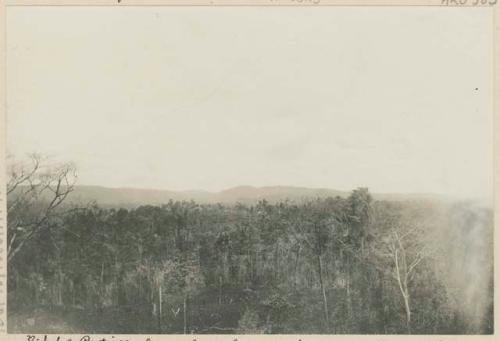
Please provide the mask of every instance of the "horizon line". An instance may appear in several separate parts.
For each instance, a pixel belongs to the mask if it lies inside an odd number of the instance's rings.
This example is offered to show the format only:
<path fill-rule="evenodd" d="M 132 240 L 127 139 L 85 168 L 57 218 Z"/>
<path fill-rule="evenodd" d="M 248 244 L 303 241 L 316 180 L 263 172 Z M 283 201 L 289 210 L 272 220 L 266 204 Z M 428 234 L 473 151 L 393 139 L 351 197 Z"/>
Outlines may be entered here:
<path fill-rule="evenodd" d="M 74 187 L 97 187 L 106 189 L 125 190 L 163 191 L 183 193 L 196 192 L 201 192 L 215 194 L 239 188 L 259 189 L 280 188 L 298 189 L 317 190 L 323 190 L 340 192 L 345 193 L 350 193 L 355 190 L 361 188 L 367 188 L 371 194 L 386 195 L 398 194 L 405 195 L 426 195 L 447 196 L 451 196 L 450 194 L 435 192 L 406 192 L 376 191 L 372 191 L 369 186 L 357 186 L 349 190 L 338 189 L 330 187 L 312 187 L 292 185 L 266 185 L 262 186 L 248 185 L 239 185 L 227 187 L 219 190 L 195 189 L 183 189 L 179 190 L 166 188 L 160 188 L 132 186 L 114 186 L 95 184 L 78 184 Z"/>

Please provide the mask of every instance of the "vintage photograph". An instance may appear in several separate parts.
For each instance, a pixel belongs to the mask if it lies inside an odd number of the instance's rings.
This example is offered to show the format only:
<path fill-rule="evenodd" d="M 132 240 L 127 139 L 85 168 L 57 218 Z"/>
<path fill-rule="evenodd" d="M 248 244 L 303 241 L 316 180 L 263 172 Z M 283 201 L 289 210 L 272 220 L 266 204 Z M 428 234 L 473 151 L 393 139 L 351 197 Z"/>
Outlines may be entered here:
<path fill-rule="evenodd" d="M 6 8 L 6 74 L 7 320 L 7 333 L 100 334 L 474 334 L 494 333 L 493 240 L 494 111 L 493 106 L 494 28 L 491 8 L 403 7 L 144 6 L 128 7 L 13 6 Z"/>

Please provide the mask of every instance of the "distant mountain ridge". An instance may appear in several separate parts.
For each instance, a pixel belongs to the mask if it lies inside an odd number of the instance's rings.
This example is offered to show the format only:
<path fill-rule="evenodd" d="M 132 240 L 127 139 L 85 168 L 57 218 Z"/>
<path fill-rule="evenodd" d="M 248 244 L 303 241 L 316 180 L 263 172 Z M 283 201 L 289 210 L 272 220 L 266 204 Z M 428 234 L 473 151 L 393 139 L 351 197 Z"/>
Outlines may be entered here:
<path fill-rule="evenodd" d="M 67 199 L 70 202 L 89 202 L 94 201 L 103 206 L 130 207 L 149 204 L 154 205 L 164 204 L 171 200 L 193 200 L 200 203 L 218 203 L 229 204 L 238 202 L 247 204 L 254 203 L 264 199 L 270 202 L 276 202 L 285 200 L 298 201 L 309 199 L 333 197 L 339 196 L 346 198 L 351 192 L 324 188 L 312 188 L 288 186 L 266 186 L 262 187 L 244 186 L 239 186 L 216 192 L 198 190 L 182 191 L 176 191 L 153 189 L 131 188 L 114 188 L 82 185 L 76 187 Z M 406 200 L 435 200 L 441 198 L 436 194 L 383 194 L 371 193 L 377 199 L 401 201 Z"/>

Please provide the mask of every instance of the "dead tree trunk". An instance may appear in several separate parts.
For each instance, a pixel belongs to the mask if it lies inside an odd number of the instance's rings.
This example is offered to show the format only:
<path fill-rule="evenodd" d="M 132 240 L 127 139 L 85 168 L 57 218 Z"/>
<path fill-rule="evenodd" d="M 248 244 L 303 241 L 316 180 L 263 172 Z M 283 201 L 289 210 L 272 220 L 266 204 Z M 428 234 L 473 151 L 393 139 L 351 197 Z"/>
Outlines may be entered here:
<path fill-rule="evenodd" d="M 158 328 L 160 335 L 162 332 L 162 285 L 160 282 L 158 290 L 159 299 L 158 318 Z"/>
<path fill-rule="evenodd" d="M 408 334 L 411 334 L 411 316 L 410 293 L 408 285 L 413 275 L 413 273 L 418 264 L 425 258 L 425 248 L 423 248 L 417 252 L 411 264 L 407 259 L 407 251 L 402 241 L 403 238 L 399 236 L 397 232 L 394 232 L 394 241 L 391 247 L 391 252 L 393 257 L 394 267 L 394 276 L 398 284 L 398 286 L 402 295 L 406 317 L 406 327 Z"/>
<path fill-rule="evenodd" d="M 184 295 L 183 306 L 183 315 L 184 329 L 183 327 L 184 334 L 187 334 L 187 294 Z"/>
<path fill-rule="evenodd" d="M 219 276 L 219 295 L 218 302 L 220 306 L 222 303 L 222 276 Z"/>
<path fill-rule="evenodd" d="M 296 253 L 296 256 L 294 270 L 294 286 L 296 287 L 298 284 L 297 274 L 299 259 L 300 257 L 301 247 L 300 244 Z"/>
<path fill-rule="evenodd" d="M 322 276 L 323 269 L 321 255 L 317 254 L 318 266 L 318 271 L 320 286 L 323 298 L 324 312 L 325 322 L 327 330 L 329 330 L 329 314 L 326 293 L 323 280 L 323 274 Z"/>

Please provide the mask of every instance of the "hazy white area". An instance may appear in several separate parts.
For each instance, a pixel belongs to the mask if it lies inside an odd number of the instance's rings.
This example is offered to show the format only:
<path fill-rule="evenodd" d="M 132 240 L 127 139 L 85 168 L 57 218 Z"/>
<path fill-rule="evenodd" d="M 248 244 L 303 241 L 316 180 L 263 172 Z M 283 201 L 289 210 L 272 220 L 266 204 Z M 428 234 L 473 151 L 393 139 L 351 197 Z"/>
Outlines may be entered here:
<path fill-rule="evenodd" d="M 77 163 L 80 184 L 153 188 L 218 190 L 239 185 L 282 185 L 331 188 L 345 190 L 367 185 L 374 192 L 428 192 L 467 196 L 493 197 L 492 18 L 490 9 L 432 8 L 214 8 L 208 7 L 78 8 L 46 8 L 10 7 L 7 12 L 8 66 L 8 152 L 18 155 L 36 151 Z"/>

